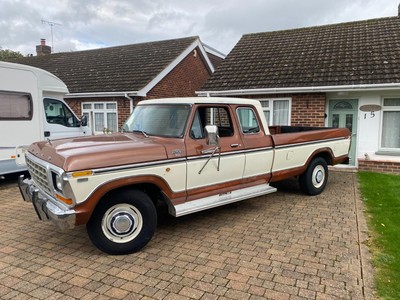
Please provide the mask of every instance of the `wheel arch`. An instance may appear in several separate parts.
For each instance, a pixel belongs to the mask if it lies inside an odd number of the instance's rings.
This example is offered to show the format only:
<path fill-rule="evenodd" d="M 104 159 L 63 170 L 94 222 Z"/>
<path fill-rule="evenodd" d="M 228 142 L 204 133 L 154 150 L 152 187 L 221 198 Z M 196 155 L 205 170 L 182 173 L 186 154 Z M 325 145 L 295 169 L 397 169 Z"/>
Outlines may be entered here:
<path fill-rule="evenodd" d="M 328 148 L 322 148 L 316 150 L 309 155 L 308 158 L 304 164 L 304 165 L 290 169 L 274 172 L 272 174 L 271 181 L 269 182 L 275 182 L 280 181 L 287 178 L 301 175 L 302 174 L 306 171 L 309 165 L 315 158 L 320 157 L 324 159 L 327 163 L 328 165 L 332 165 L 336 161 L 334 157 L 334 155 L 332 149 Z"/>
<path fill-rule="evenodd" d="M 146 176 L 144 177 L 140 176 L 138 177 L 122 178 L 107 182 L 100 186 L 89 196 L 87 200 L 75 207 L 76 215 L 76 225 L 86 224 L 89 220 L 95 208 L 100 201 L 104 201 L 109 196 L 122 190 L 130 190 L 134 189 L 142 191 L 148 195 L 152 200 L 154 205 L 158 199 L 166 200 L 168 205 L 171 205 L 171 201 L 176 198 L 179 202 L 179 198 L 183 198 L 187 195 L 183 193 L 174 193 L 166 181 L 160 177 L 154 176 Z M 162 193 L 163 197 L 159 197 Z"/>
<path fill-rule="evenodd" d="M 308 166 L 312 160 L 318 157 L 320 157 L 324 159 L 328 165 L 333 165 L 334 157 L 333 151 L 329 148 L 323 148 L 325 149 L 320 149 L 314 152 L 310 157 L 306 164 L 306 166 Z"/>

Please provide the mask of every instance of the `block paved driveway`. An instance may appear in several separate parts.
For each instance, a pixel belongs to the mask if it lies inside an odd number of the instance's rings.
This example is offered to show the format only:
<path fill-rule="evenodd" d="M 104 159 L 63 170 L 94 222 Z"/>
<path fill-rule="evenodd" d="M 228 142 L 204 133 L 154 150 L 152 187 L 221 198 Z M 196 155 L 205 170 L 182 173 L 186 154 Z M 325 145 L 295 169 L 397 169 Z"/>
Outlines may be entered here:
<path fill-rule="evenodd" d="M 93 246 L 87 236 L 85 227 L 80 227 L 61 233 L 50 223 L 39 222 L 31 205 L 22 201 L 15 182 L 0 181 L 0 299 L 269 299 L 373 299 L 373 273 L 369 262 L 368 251 L 362 242 L 368 237 L 357 185 L 356 173 L 330 172 L 328 187 L 322 195 L 310 197 L 301 194 L 296 181 L 290 180 L 279 184 L 277 193 L 176 219 L 161 213 L 157 231 L 150 243 L 139 253 L 123 256 L 112 256 L 102 253 Z"/>

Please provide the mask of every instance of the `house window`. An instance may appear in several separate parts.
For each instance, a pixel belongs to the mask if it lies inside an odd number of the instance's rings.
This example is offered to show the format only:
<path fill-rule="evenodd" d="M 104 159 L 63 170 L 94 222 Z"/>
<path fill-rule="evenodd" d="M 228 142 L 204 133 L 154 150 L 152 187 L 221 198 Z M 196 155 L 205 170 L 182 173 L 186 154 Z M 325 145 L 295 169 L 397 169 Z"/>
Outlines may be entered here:
<path fill-rule="evenodd" d="M 259 100 L 262 106 L 265 117 L 267 121 L 268 125 L 290 125 L 290 99 L 287 98 L 283 99 L 261 99 Z"/>
<path fill-rule="evenodd" d="M 118 132 L 118 125 L 117 102 L 86 102 L 82 104 L 82 113 L 87 116 L 88 120 L 88 125 L 92 128 L 94 128 L 94 132 L 98 134 L 108 132 Z"/>
<path fill-rule="evenodd" d="M 400 98 L 383 98 L 382 119 L 382 129 L 381 148 L 384 150 L 393 150 L 397 151 L 400 150 Z"/>

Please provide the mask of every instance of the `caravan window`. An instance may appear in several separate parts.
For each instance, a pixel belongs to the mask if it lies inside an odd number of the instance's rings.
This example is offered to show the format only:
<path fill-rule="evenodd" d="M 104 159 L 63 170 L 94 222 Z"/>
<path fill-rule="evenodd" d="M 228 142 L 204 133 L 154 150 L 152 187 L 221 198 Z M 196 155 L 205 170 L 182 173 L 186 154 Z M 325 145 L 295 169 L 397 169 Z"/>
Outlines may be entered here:
<path fill-rule="evenodd" d="M 30 94 L 22 93 L 17 93 L 0 91 L 0 120 L 31 120 L 33 112 L 32 107 L 32 100 Z"/>
<path fill-rule="evenodd" d="M 68 127 L 79 127 L 80 123 L 75 116 L 67 106 L 62 102 L 58 100 L 54 99 L 44 98 L 44 106 L 46 117 L 47 122 L 52 124 L 56 124 Z"/>

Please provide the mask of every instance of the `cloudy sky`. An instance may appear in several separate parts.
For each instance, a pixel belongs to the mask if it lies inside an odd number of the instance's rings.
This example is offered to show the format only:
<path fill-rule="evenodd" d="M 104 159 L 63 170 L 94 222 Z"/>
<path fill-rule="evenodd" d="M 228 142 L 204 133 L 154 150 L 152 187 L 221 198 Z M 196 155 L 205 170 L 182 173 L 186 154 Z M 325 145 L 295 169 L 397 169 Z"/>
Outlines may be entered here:
<path fill-rule="evenodd" d="M 161 40 L 198 35 L 204 43 L 226 54 L 230 51 L 243 34 L 312 26 L 398 15 L 399 0 L 204 0 L 200 1 L 186 0 L 61 0 L 54 1 L 44 0 L 0 0 L 0 49 L 10 49 L 25 54 L 35 54 L 35 45 L 39 44 L 41 38 L 45 38 L 48 45 L 52 45 L 51 29 L 53 29 L 53 43 L 55 52 L 73 51 Z"/>

